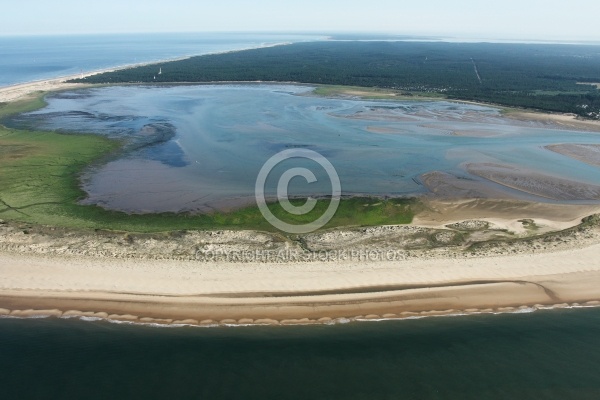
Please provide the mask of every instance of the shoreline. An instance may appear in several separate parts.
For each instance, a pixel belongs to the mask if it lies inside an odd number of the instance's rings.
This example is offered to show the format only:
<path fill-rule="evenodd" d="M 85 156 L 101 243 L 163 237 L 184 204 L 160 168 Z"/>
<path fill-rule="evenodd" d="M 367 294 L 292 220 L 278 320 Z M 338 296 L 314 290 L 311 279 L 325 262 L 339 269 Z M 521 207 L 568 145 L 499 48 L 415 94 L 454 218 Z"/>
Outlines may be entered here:
<path fill-rule="evenodd" d="M 287 45 L 293 42 L 281 42 L 272 44 L 255 47 L 250 47 L 239 49 L 211 52 L 203 54 L 189 55 L 179 57 L 136 63 L 120 65 L 81 73 L 61 76 L 18 83 L 6 86 L 0 86 L 0 103 L 8 103 L 25 99 L 37 92 L 52 92 L 65 90 L 98 86 L 98 85 L 82 83 L 68 83 L 67 81 L 91 76 L 103 73 L 112 72 L 139 67 L 184 60 L 195 57 L 207 55 L 227 54 L 228 53 Z"/>
<path fill-rule="evenodd" d="M 284 320 L 280 321 L 267 319 L 254 321 L 249 319 L 214 321 L 210 320 L 200 321 L 188 319 L 184 320 L 160 319 L 127 315 L 110 315 L 104 312 L 80 312 L 76 310 L 63 311 L 59 310 L 10 310 L 0 309 L 0 312 L 8 311 L 11 313 L 4 315 L 0 314 L 0 322 L 4 319 L 19 319 L 23 320 L 36 319 L 74 319 L 85 322 L 104 322 L 116 324 L 125 324 L 161 328 L 208 328 L 278 326 L 286 327 L 295 326 L 336 325 L 354 323 L 400 321 L 441 317 L 451 318 L 456 317 L 467 317 L 479 315 L 498 315 L 531 313 L 541 311 L 552 311 L 568 309 L 581 309 L 600 308 L 600 301 L 590 301 L 583 304 L 577 303 L 569 304 L 565 303 L 548 306 L 537 304 L 532 306 L 508 307 L 502 307 L 498 309 L 479 309 L 435 311 L 416 313 L 407 312 L 400 315 L 395 314 L 359 316 L 352 318 L 323 318 L 319 320 L 301 319 Z"/>
<path fill-rule="evenodd" d="M 485 313 L 527 312 L 533 309 L 599 306 L 600 298 L 597 283 L 600 277 L 599 243 L 587 247 L 548 253 L 493 256 L 474 258 L 415 259 L 393 262 L 274 264 L 267 263 L 231 264 L 218 262 L 207 264 L 170 260 L 124 260 L 75 257 L 48 257 L 0 253 L 3 281 L 0 290 L 0 315 L 11 317 L 71 317 L 96 318 L 124 322 L 175 325 L 271 325 L 326 324 L 358 320 L 380 320 Z"/>

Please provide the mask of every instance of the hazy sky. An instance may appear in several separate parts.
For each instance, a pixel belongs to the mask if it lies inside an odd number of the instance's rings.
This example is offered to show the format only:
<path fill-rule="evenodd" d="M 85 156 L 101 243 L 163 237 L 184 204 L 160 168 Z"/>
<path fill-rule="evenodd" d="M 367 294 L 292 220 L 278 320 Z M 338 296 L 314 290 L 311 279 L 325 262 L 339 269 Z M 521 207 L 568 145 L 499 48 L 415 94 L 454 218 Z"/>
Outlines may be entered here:
<path fill-rule="evenodd" d="M 213 0 L 209 1 L 197 0 L 104 0 L 98 1 L 74 0 L 0 0 L 2 4 L 0 18 L 0 35 L 137 32 L 268 31 L 357 31 L 408 34 L 452 35 L 491 38 L 558 39 L 600 40 L 600 0 L 499 0 L 495 1 L 471 0 L 360 0 L 279 0 Z"/>

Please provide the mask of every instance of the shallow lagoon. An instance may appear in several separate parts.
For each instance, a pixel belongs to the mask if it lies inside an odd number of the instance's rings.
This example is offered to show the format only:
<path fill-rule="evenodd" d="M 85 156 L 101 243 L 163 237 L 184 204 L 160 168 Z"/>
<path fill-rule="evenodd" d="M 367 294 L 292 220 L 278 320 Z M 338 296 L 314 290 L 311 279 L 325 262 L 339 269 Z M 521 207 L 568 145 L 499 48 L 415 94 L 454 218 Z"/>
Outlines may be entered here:
<path fill-rule="evenodd" d="M 84 187 L 90 196 L 85 202 L 126 211 L 172 211 L 225 209 L 254 201 L 255 178 L 266 160 L 278 152 L 290 148 L 307 148 L 321 153 L 333 164 L 339 174 L 343 193 L 390 196 L 413 196 L 429 192 L 422 182 L 422 175 L 432 171 L 441 171 L 462 179 L 476 182 L 513 197 L 544 200 L 537 196 L 497 184 L 467 172 L 466 164 L 511 166 L 522 170 L 600 186 L 599 168 L 544 149 L 546 145 L 566 142 L 600 144 L 600 133 L 559 130 L 533 122 L 520 122 L 502 117 L 497 108 L 440 101 L 375 101 L 321 98 L 310 95 L 312 88 L 297 85 L 253 84 L 228 85 L 166 86 L 125 86 L 88 89 L 54 94 L 48 97 L 48 106 L 41 110 L 14 118 L 9 123 L 14 126 L 71 132 L 89 132 L 125 139 L 127 152 L 88 171 L 84 178 Z M 323 169 L 312 161 L 293 159 L 282 163 L 268 176 L 267 193 L 274 194 L 279 176 L 290 167 L 305 166 L 314 172 L 319 181 L 309 184 L 297 177 L 290 182 L 290 193 L 299 196 L 325 196 L 330 194 L 330 184 Z"/>

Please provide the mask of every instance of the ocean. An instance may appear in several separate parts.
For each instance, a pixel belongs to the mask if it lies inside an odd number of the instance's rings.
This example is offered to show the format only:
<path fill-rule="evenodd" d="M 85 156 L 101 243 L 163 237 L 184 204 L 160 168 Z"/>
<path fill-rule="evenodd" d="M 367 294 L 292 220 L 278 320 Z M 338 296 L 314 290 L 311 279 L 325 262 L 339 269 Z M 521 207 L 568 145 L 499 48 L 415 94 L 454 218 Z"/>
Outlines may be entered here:
<path fill-rule="evenodd" d="M 38 80 L 48 79 L 127 65 L 228 51 L 246 49 L 278 44 L 322 39 L 323 36 L 296 34 L 242 33 L 172 33 L 168 34 L 139 34 L 36 36 L 26 36 L 0 37 L 0 87 Z"/>
<path fill-rule="evenodd" d="M 600 308 L 587 309 L 545 310 L 532 313 L 429 318 L 414 320 L 354 323 L 329 326 L 276 327 L 164 328 L 60 319 L 0 319 L 0 387 L 2 399 L 163 399 L 390 399 L 599 399 L 600 393 Z"/>

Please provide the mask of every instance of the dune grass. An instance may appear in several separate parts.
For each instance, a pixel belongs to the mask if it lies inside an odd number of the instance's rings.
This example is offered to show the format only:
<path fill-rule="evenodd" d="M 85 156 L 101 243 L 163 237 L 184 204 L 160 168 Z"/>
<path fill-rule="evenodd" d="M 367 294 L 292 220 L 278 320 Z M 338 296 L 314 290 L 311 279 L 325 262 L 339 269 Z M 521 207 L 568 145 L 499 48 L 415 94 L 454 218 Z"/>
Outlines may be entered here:
<path fill-rule="evenodd" d="M 4 118 L 10 115 L 32 111 L 39 109 L 46 105 L 43 92 L 39 92 L 31 98 L 7 103 L 0 103 L 0 119 Z"/>
<path fill-rule="evenodd" d="M 101 162 L 103 158 L 121 148 L 119 143 L 100 136 L 77 134 L 62 134 L 50 132 L 38 132 L 9 129 L 0 125 L 0 219 L 18 221 L 29 223 L 74 228 L 101 229 L 134 232 L 155 232 L 179 230 L 250 229 L 270 231 L 276 230 L 264 218 L 257 207 L 253 206 L 226 213 L 203 214 L 173 213 L 134 214 L 107 210 L 97 206 L 77 204 L 85 195 L 79 184 L 79 177 L 84 169 L 94 163 Z M 412 221 L 415 201 L 402 199 L 348 198 L 342 200 L 335 216 L 324 228 L 343 226 L 368 226 L 386 224 L 406 224 Z M 274 215 L 289 223 L 300 224 L 315 220 L 328 208 L 329 200 L 319 200 L 313 211 L 303 216 L 294 216 L 285 212 L 277 202 L 269 205 Z M 44 106 L 43 96 L 39 96 L 32 100 L 0 105 L 0 116 L 32 110 Z M 304 200 L 293 200 L 292 203 L 299 203 Z"/>

